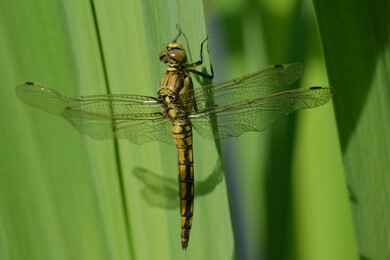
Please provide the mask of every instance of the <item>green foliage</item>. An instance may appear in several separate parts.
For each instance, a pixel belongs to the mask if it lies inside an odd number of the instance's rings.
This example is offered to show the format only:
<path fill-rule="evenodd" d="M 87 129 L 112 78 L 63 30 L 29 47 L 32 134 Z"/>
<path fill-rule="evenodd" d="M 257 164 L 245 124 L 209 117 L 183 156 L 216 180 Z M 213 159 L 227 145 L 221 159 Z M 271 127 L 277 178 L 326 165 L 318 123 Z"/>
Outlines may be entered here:
<path fill-rule="evenodd" d="M 389 51 L 389 1 L 314 1 L 321 42 L 318 38 L 314 9 L 309 0 L 223 1 L 205 1 L 205 10 L 210 26 L 206 33 L 202 1 L 74 1 L 59 1 L 40 0 L 27 3 L 4 1 L 0 6 L 0 73 L 2 81 L 0 132 L 0 259 L 259 259 L 265 255 L 267 259 L 333 259 L 389 259 L 389 174 L 390 170 Z M 219 142 L 206 141 L 194 135 L 196 187 L 193 228 L 187 252 L 181 251 L 176 152 L 174 146 L 156 143 L 139 146 L 120 140 L 97 141 L 81 135 L 65 120 L 24 105 L 15 97 L 14 88 L 21 81 L 40 82 L 72 95 L 124 93 L 154 96 L 165 66 L 158 61 L 158 52 L 177 35 L 176 23 L 184 33 L 179 40 L 186 50 L 190 61 L 199 60 L 199 45 L 208 34 L 211 56 L 217 81 L 228 80 L 256 70 L 267 65 L 302 61 L 307 68 L 299 86 L 327 85 L 320 44 L 322 44 L 331 86 L 338 89 L 334 99 L 335 112 L 330 104 L 314 110 L 300 112 L 278 121 L 274 126 L 261 133 L 252 133 L 224 143 L 224 162 L 227 174 L 223 176 Z M 205 62 L 201 70 L 209 72 L 209 56 L 205 53 Z M 205 84 L 199 77 L 194 77 L 195 87 Z M 347 177 L 348 191 L 345 183 L 344 168 Z M 353 223 L 349 202 L 352 206 L 354 217 Z"/>
<path fill-rule="evenodd" d="M 229 176 L 229 167 L 225 167 L 229 192 L 237 190 L 233 195 L 229 194 L 237 250 L 240 258 L 258 259 L 264 255 L 269 259 L 305 259 L 309 260 L 316 259 L 357 259 L 357 255 L 350 210 L 337 131 L 332 104 L 308 111 L 301 111 L 275 123 L 271 128 L 259 133 L 245 134 L 237 140 L 229 140 L 226 162 L 236 161 L 237 167 Z M 206 10 L 212 9 L 224 38 L 215 43 L 211 41 L 211 50 L 218 45 L 218 52 L 211 52 L 214 59 L 218 53 L 223 62 L 213 61 L 217 77 L 215 81 L 233 78 L 267 65 L 302 61 L 306 68 L 299 87 L 328 85 L 317 32 L 313 6 L 310 1 L 270 1 L 216 1 L 218 6 L 210 5 Z M 337 88 L 336 98 L 342 94 Z M 221 54 L 221 49 L 226 51 Z"/>
<path fill-rule="evenodd" d="M 183 257 L 187 259 L 205 259 L 211 256 L 218 259 L 230 259 L 233 255 L 233 242 L 226 190 L 222 176 L 220 160 L 215 143 L 196 140 L 195 150 L 196 196 L 193 227 L 187 252 L 181 251 L 176 147 L 155 143 L 138 146 L 125 141 L 109 140 L 100 142 L 81 135 L 65 120 L 24 105 L 16 97 L 14 87 L 21 81 L 39 82 L 53 87 L 67 94 L 82 95 L 113 93 L 127 93 L 154 96 L 162 74 L 166 66 L 158 61 L 158 52 L 177 35 L 176 24 L 180 25 L 184 35 L 178 40 L 187 49 L 190 60 L 198 61 L 200 44 L 206 36 L 202 3 L 193 1 L 182 1 L 175 3 L 168 1 L 118 1 L 111 3 L 104 1 L 48 1 L 42 0 L 29 3 L 5 2 L 0 6 L 0 45 L 2 89 L 0 104 L 2 110 L 0 142 L 1 146 L 0 203 L 0 259 L 175 259 Z M 209 69 L 207 51 L 204 69 Z"/>
<path fill-rule="evenodd" d="M 390 103 L 390 78 L 389 69 L 390 59 L 389 48 L 390 22 L 387 16 L 390 11 L 390 3 L 386 1 L 336 1 L 332 2 L 316 0 L 315 4 L 318 20 L 330 81 L 338 90 L 338 94 L 334 100 L 336 115 L 351 204 L 353 209 L 355 229 L 359 248 L 359 254 L 362 259 L 388 259 L 390 255 L 389 243 L 390 239 L 390 219 L 388 215 L 390 208 L 389 198 L 390 194 Z"/>

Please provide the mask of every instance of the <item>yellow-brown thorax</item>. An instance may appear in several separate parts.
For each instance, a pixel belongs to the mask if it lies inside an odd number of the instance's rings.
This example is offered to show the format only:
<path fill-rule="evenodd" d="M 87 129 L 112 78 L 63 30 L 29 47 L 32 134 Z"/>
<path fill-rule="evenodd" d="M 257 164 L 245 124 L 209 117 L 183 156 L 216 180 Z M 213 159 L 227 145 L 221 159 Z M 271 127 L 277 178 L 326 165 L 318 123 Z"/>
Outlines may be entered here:
<path fill-rule="evenodd" d="M 171 120 L 177 119 L 184 119 L 186 116 L 184 111 L 190 111 L 192 108 L 190 103 L 183 103 L 179 101 L 180 96 L 193 89 L 192 81 L 187 70 L 187 66 L 186 62 L 187 60 L 185 52 L 182 46 L 176 43 L 170 43 L 166 48 L 161 51 L 159 57 L 161 62 L 168 63 L 169 61 L 169 66 L 164 74 L 159 86 L 158 99 L 165 109 L 168 109 L 165 111 L 164 117 Z"/>

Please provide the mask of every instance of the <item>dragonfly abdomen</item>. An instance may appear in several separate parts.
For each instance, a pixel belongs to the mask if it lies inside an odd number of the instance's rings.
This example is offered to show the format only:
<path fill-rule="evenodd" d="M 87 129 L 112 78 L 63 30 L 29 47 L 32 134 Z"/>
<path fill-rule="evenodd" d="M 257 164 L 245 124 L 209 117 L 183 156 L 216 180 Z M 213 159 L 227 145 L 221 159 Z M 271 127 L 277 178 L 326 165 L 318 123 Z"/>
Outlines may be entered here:
<path fill-rule="evenodd" d="M 179 171 L 178 170 L 179 189 L 180 203 L 181 223 L 181 235 L 182 249 L 187 249 L 192 223 L 194 200 L 194 177 L 193 160 L 192 137 L 192 129 L 191 122 L 187 120 L 181 120 L 177 119 L 173 121 L 173 126 L 172 130 L 174 137 L 178 153 L 178 165 Z"/>

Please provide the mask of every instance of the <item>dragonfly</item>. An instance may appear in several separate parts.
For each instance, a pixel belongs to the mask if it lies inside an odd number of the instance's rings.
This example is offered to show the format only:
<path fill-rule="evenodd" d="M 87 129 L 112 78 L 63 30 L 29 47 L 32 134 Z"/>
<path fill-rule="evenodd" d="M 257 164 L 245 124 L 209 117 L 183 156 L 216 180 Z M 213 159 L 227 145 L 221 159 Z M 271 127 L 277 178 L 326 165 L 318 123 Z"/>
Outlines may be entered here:
<path fill-rule="evenodd" d="M 325 104 L 330 100 L 335 92 L 335 88 L 318 86 L 289 90 L 288 87 L 299 79 L 303 72 L 303 63 L 295 63 L 284 65 L 272 65 L 249 74 L 224 82 L 194 88 L 190 73 L 211 80 L 214 76 L 212 65 L 210 75 L 193 69 L 203 63 L 203 45 L 208 38 L 200 44 L 200 60 L 194 63 L 188 63 L 185 50 L 177 41 L 182 32 L 177 25 L 178 35 L 159 54 L 160 61 L 169 65 L 162 77 L 156 97 L 126 94 L 114 94 L 83 96 L 73 96 L 65 94 L 51 87 L 39 83 L 23 82 L 17 85 L 16 94 L 25 103 L 45 111 L 65 118 L 80 132 L 96 139 L 123 138 L 137 144 L 143 144 L 153 140 L 176 145 L 178 156 L 178 172 L 181 226 L 181 238 L 182 250 L 188 246 L 193 217 L 194 200 L 193 129 L 201 136 L 208 139 L 215 139 L 239 136 L 248 131 L 261 131 L 267 128 L 276 120 L 297 110 L 314 108 Z"/>

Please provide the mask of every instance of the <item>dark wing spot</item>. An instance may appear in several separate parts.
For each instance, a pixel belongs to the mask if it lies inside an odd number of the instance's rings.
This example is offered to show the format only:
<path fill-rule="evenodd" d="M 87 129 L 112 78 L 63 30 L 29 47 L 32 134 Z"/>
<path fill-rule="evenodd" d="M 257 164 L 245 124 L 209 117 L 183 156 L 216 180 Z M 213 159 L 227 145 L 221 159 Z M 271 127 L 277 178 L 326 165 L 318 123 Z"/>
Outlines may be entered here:
<path fill-rule="evenodd" d="M 285 66 L 283 65 L 274 65 L 275 68 L 283 68 Z"/>
<path fill-rule="evenodd" d="M 26 86 L 27 85 L 33 86 L 35 84 L 32 82 L 25 82 Z"/>
<path fill-rule="evenodd" d="M 316 87 L 310 87 L 310 89 L 322 89 L 322 87 L 314 86 Z"/>

